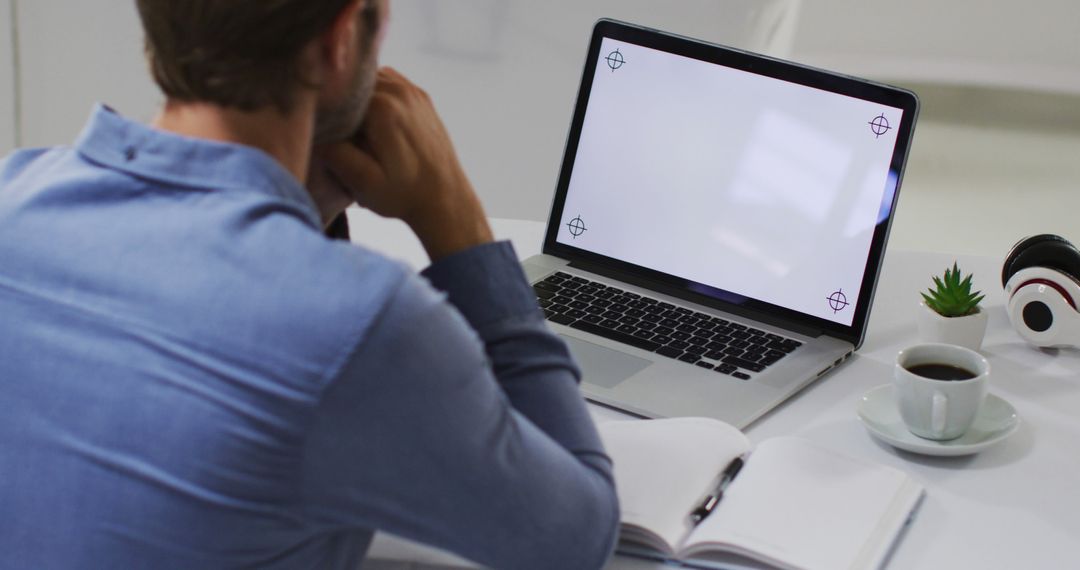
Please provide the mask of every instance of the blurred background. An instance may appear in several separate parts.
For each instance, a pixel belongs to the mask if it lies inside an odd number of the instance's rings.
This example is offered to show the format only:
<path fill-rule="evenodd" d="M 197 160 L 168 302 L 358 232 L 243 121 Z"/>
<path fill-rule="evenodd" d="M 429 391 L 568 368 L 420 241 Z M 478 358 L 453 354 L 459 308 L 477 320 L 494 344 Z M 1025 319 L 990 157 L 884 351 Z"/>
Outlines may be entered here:
<path fill-rule="evenodd" d="M 393 21 L 381 61 L 400 69 L 431 92 L 458 147 L 460 156 L 492 216 L 544 220 L 551 201 L 592 23 L 606 16 L 911 88 L 921 96 L 923 106 L 889 247 L 1001 257 L 1018 238 L 1037 233 L 1057 233 L 1080 243 L 1080 4 L 1072 0 L 910 0 L 902 3 L 883 0 L 518 0 L 391 0 Z M 88 2 L 76 0 L 0 0 L 0 156 L 15 147 L 68 144 L 77 136 L 95 101 L 104 102 L 131 118 L 150 120 L 161 101 L 142 60 L 141 33 L 133 2 Z"/>

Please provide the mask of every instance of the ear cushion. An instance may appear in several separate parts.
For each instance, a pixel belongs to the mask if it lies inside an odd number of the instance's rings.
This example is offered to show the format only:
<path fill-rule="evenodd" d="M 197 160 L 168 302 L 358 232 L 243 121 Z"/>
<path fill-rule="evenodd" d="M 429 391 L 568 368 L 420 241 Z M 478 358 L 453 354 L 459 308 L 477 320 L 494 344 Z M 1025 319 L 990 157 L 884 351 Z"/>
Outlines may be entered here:
<path fill-rule="evenodd" d="M 1002 270 L 1002 285 L 1005 286 L 1010 278 L 1020 270 L 1032 267 L 1045 267 L 1058 270 L 1080 283 L 1080 251 L 1067 240 L 1059 236 L 1051 234 L 1043 234 L 1023 239 L 1014 246 L 1006 257 Z"/>

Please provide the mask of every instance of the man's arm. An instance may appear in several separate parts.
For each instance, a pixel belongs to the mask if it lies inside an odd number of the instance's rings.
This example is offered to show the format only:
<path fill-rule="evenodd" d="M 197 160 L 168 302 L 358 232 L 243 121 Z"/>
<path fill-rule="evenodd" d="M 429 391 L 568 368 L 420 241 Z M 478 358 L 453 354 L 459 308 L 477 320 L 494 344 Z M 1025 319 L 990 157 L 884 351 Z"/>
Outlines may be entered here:
<path fill-rule="evenodd" d="M 352 524 L 381 529 L 446 548 L 496 568 L 589 568 L 601 566 L 614 547 L 619 513 L 609 464 L 577 386 L 578 371 L 564 343 L 548 330 L 510 245 L 495 243 L 479 201 L 458 162 L 447 134 L 427 95 L 395 71 L 383 69 L 363 127 L 354 141 L 320 149 L 319 157 L 357 202 L 381 215 L 403 219 L 417 235 L 434 263 L 424 274 L 443 296 L 415 276 L 408 278 L 327 393 L 313 429 L 306 466 L 315 518 L 334 524 Z"/>
<path fill-rule="evenodd" d="M 426 273 L 459 300 L 460 312 L 419 278 L 409 276 L 325 395 L 310 430 L 305 463 L 305 501 L 312 521 L 332 527 L 378 529 L 447 549 L 492 568 L 598 568 L 607 560 L 617 535 L 618 509 L 609 465 L 577 387 L 577 370 L 561 340 L 546 329 L 509 244 L 484 245 L 436 262 Z"/>

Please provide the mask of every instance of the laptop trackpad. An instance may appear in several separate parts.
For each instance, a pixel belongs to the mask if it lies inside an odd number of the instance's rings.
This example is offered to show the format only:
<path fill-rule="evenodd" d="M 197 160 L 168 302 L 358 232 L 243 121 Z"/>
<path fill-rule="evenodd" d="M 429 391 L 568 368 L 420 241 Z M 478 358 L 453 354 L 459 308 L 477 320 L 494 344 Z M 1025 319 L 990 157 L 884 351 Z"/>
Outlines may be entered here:
<path fill-rule="evenodd" d="M 649 366 L 651 361 L 617 351 L 582 340 L 563 335 L 558 335 L 566 341 L 572 354 L 577 360 L 583 371 L 583 380 L 591 384 L 610 389 Z"/>

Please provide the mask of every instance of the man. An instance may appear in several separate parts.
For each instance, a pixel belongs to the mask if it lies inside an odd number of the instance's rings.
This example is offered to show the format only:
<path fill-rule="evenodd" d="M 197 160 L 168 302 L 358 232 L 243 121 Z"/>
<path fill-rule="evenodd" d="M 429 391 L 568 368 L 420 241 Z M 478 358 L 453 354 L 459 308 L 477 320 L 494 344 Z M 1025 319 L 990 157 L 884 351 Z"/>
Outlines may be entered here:
<path fill-rule="evenodd" d="M 493 242 L 482 210 L 427 96 L 392 69 L 377 70 L 376 58 L 388 10 L 385 0 L 138 0 L 152 72 L 168 101 L 150 127 L 98 107 L 74 147 L 16 152 L 0 166 L 0 568 L 356 568 L 377 529 L 423 541 L 497 568 L 596 568 L 612 550 L 618 518 L 610 467 L 577 389 L 578 373 L 563 344 L 546 329 L 509 244 Z M 323 229 L 353 202 L 409 223 L 434 262 L 421 277 L 367 249 L 324 237 Z"/>

